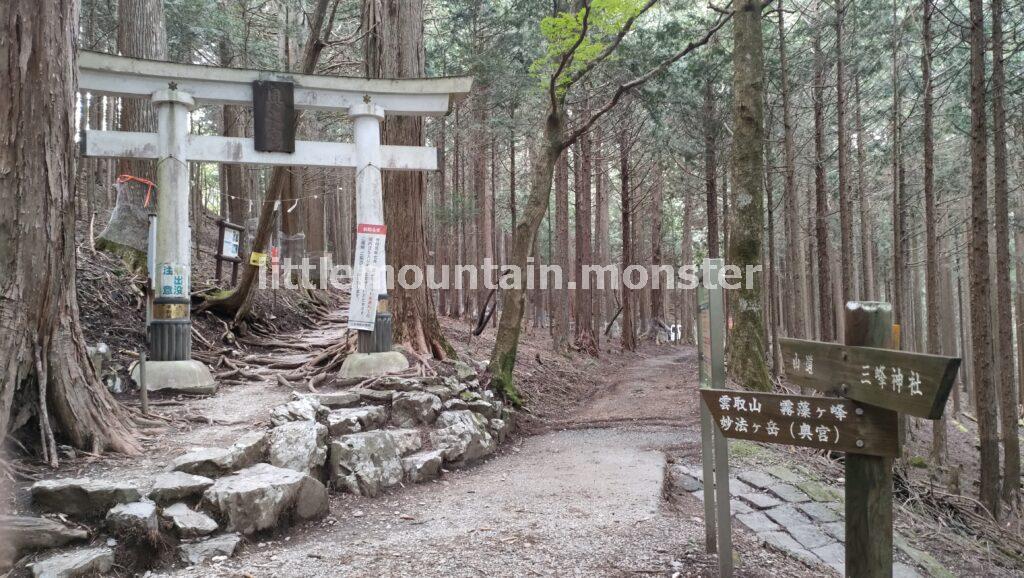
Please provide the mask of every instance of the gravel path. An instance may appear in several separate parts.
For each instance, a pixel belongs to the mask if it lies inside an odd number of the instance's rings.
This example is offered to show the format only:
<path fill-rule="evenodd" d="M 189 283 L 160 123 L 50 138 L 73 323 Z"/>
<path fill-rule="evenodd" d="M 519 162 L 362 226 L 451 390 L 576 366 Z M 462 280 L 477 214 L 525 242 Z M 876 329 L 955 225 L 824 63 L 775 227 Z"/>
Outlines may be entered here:
<path fill-rule="evenodd" d="M 700 444 L 692 407 L 694 360 L 691 349 L 663 348 L 654 356 L 633 358 L 607 373 L 599 395 L 562 429 L 518 440 L 489 461 L 467 470 L 447 473 L 439 482 L 405 488 L 374 500 L 344 494 L 332 497 L 331 518 L 291 531 L 287 537 L 251 543 L 236 557 L 209 566 L 179 570 L 175 576 L 633 576 L 640 575 L 689 576 L 718 575 L 714 558 L 703 553 L 703 525 L 700 504 L 693 498 L 666 500 L 666 452 L 692 451 Z M 791 575 L 814 575 L 801 565 L 760 548 L 755 539 L 738 534 L 737 550 L 746 550 L 738 575 L 766 576 L 765 567 Z"/>

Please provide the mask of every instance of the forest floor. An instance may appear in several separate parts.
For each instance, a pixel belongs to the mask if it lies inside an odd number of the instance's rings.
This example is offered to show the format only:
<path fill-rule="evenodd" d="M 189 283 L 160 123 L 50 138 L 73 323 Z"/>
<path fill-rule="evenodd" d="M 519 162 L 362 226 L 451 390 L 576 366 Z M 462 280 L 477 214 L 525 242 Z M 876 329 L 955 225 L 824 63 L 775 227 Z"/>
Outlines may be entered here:
<path fill-rule="evenodd" d="M 329 518 L 249 540 L 237 556 L 208 566 L 170 570 L 174 576 L 336 576 L 623 575 L 716 576 L 718 560 L 704 551 L 704 512 L 699 493 L 674 487 L 677 470 L 701 464 L 695 348 L 643 342 L 639 353 L 623 353 L 615 340 L 603 339 L 600 357 L 554 354 L 547 327 L 524 330 L 515 373 L 526 404 L 517 421 L 517 433 L 494 457 L 472 468 L 447 472 L 439 481 L 400 488 L 376 499 L 332 493 Z M 260 360 L 306 358 L 347 338 L 341 294 L 327 294 L 313 302 L 296 292 L 262 292 L 256 303 L 263 320 L 251 335 L 236 338 L 226 333 L 223 321 L 207 313 L 196 316 L 197 354 L 211 361 L 223 356 L 243 368 L 210 397 L 174 396 L 154 397 L 151 408 L 167 425 L 143 431 L 144 455 L 130 458 L 66 453 L 57 472 L 22 462 L 39 477 L 116 476 L 119 480 L 141 483 L 164 470 L 173 458 L 196 446 L 223 447 L 269 421 L 269 411 L 306 385 L 295 381 L 286 386 L 278 378 L 289 371 L 267 368 Z M 933 557 L 935 572 L 916 564 L 922 575 L 982 576 L 1021 576 L 1024 562 L 999 554 L 998 529 L 977 527 L 976 519 L 962 516 L 964 499 L 954 509 L 948 496 L 927 490 L 926 468 L 904 468 L 908 475 L 897 479 L 896 531 L 911 545 Z M 125 377 L 141 338 L 143 302 L 135 280 L 114 259 L 80 250 L 78 291 L 88 343 L 106 340 L 113 351 L 112 372 Z M 798 475 L 842 490 L 842 464 L 836 457 L 798 448 L 734 442 L 731 457 L 737 470 L 764 470 L 782 463 Z M 733 522 L 737 576 L 821 576 L 831 569 L 765 545 L 765 537 Z M 495 330 L 491 326 L 476 338 L 465 321 L 443 318 L 443 330 L 463 361 L 480 366 L 491 354 Z M 953 461 L 964 461 L 964 493 L 970 495 L 972 422 L 952 422 L 964 434 L 951 436 Z M 925 455 L 930 432 L 915 426 L 909 455 Z M 210 282 L 213 267 L 203 260 L 199 278 Z M 125 404 L 138 405 L 135 392 L 118 395 Z M 29 511 L 24 491 L 12 509 Z M 896 559 L 915 566 L 902 549 Z"/>
<path fill-rule="evenodd" d="M 237 556 L 210 565 L 165 571 L 174 576 L 356 576 L 611 575 L 716 576 L 717 558 L 704 552 L 704 511 L 698 493 L 673 488 L 673 472 L 677 464 L 700 465 L 697 356 L 693 347 L 644 343 L 639 353 L 624 353 L 608 345 L 599 358 L 554 355 L 546 328 L 525 331 L 516 374 L 528 404 L 516 436 L 492 458 L 477 466 L 445 473 L 439 481 L 400 488 L 376 499 L 333 493 L 327 519 L 252 538 Z M 289 399 L 293 391 L 277 381 L 278 370 L 249 365 L 254 379 L 226 384 L 211 397 L 165 397 L 153 399 L 153 411 L 167 418 L 167 426 L 147 432 L 145 455 L 139 458 L 79 456 L 65 461 L 59 472 L 38 470 L 45 477 L 95 475 L 140 482 L 163 470 L 174 457 L 195 446 L 224 446 L 268 420 L 270 409 Z M 982 554 L 984 546 L 966 541 L 935 540 L 929 520 L 897 510 L 897 530 L 920 549 L 929 551 L 954 575 L 1013 575 L 1020 571 Z M 764 537 L 734 520 L 733 533 L 737 576 L 822 576 L 831 569 L 766 545 Z M 797 475 L 821 479 L 841 489 L 841 465 L 823 455 L 794 448 L 734 443 L 732 457 L 738 471 L 788 464 Z M 285 358 L 343 340 L 347 329 L 340 313 L 322 317 L 316 325 L 262 338 L 280 345 L 260 349 L 259 356 Z M 443 319 L 445 332 L 463 360 L 482 363 L 493 345 L 494 328 L 472 338 L 464 321 Z M 901 553 L 897 559 L 914 564 Z"/>

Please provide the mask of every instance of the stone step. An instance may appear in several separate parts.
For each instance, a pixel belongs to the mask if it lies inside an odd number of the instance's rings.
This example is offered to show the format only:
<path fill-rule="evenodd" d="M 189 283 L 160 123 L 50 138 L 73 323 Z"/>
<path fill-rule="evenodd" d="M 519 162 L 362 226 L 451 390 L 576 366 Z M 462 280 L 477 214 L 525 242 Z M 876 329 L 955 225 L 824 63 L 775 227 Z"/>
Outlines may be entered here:
<path fill-rule="evenodd" d="M 195 565 L 222 557 L 226 558 L 235 554 L 241 543 L 241 537 L 236 533 L 231 533 L 192 542 L 184 542 L 179 545 L 179 556 L 182 561 L 188 564 Z"/>
<path fill-rule="evenodd" d="M 355 407 L 332 410 L 327 417 L 327 424 L 331 437 L 372 430 L 382 427 L 387 419 L 387 409 L 378 405 L 368 405 L 370 406 Z"/>
<path fill-rule="evenodd" d="M 439 450 L 432 450 L 412 454 L 402 459 L 402 466 L 407 480 L 413 483 L 420 483 L 436 479 L 440 476 L 443 459 L 443 452 Z"/>
<path fill-rule="evenodd" d="M 105 547 L 83 549 L 53 554 L 31 564 L 27 566 L 35 578 L 70 578 L 103 574 L 111 571 L 114 561 L 114 554 L 112 549 Z"/>
<path fill-rule="evenodd" d="M 60 547 L 72 542 L 88 540 L 89 535 L 87 531 L 77 528 L 73 528 L 57 521 L 46 518 L 36 517 L 5 515 L 0 515 L 0 523 L 6 543 L 0 545 L 0 574 L 7 571 L 17 558 L 31 551 Z"/>
<path fill-rule="evenodd" d="M 328 512 L 328 497 L 326 489 L 321 482 L 305 474 L 292 470 L 261 463 L 218 480 L 203 494 L 202 508 L 212 513 L 228 531 L 249 534 L 294 522 L 320 518 Z"/>
<path fill-rule="evenodd" d="M 65 479 L 42 480 L 33 484 L 30 489 L 33 505 L 41 511 L 62 513 L 83 518 L 101 518 L 109 509 L 118 504 L 137 501 L 141 496 L 139 489 L 130 484 L 105 480 L 63 478 Z"/>

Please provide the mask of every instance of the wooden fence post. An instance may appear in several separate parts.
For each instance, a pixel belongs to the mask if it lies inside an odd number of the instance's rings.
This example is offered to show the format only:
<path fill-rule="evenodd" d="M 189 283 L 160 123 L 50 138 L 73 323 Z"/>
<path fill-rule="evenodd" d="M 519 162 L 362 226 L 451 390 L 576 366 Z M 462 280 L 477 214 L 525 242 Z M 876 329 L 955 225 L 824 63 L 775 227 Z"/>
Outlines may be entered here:
<path fill-rule="evenodd" d="M 892 459 L 847 452 L 845 464 L 845 489 L 846 545 L 845 564 L 846 576 L 861 578 L 891 578 L 893 570 L 893 488 Z M 845 345 L 890 348 L 893 334 L 891 304 L 879 302 L 848 302 L 845 311 Z"/>

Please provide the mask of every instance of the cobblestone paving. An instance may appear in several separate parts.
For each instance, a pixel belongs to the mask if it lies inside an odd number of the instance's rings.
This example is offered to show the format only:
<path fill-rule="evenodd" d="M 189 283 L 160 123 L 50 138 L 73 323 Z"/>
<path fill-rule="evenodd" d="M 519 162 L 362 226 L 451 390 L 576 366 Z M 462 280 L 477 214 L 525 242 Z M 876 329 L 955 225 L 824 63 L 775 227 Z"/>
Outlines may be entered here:
<path fill-rule="evenodd" d="M 844 574 L 844 525 L 843 496 L 841 492 L 781 466 L 775 466 L 766 470 L 734 470 L 730 478 L 731 510 L 734 519 L 759 536 L 763 543 L 813 567 L 828 566 L 840 575 Z M 897 549 L 915 565 L 902 562 L 894 562 L 894 578 L 910 578 L 923 576 L 914 565 L 925 569 L 927 576 L 952 576 L 934 557 L 910 546 L 906 540 L 897 534 L 894 539 Z M 699 464 L 676 464 L 674 475 L 677 486 L 683 488 L 698 500 L 703 501 L 702 469 Z"/>

